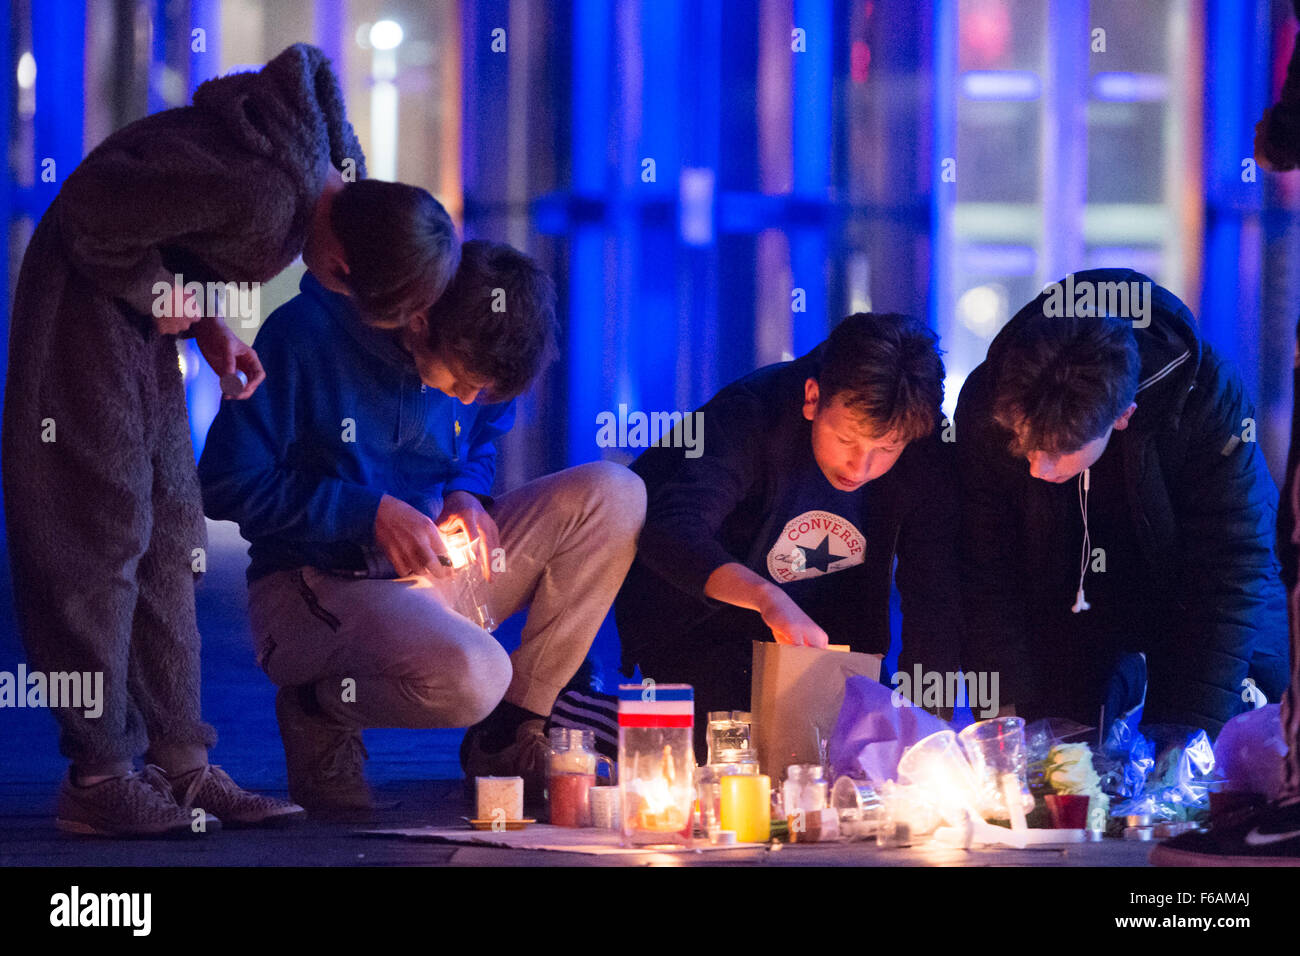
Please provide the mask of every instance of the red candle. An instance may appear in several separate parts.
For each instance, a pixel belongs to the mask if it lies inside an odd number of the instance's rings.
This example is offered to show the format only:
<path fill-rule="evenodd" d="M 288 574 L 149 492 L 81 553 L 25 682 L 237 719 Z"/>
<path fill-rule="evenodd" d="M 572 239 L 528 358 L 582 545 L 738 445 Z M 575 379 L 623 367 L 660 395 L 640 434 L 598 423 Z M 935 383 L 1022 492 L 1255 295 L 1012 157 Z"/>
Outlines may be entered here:
<path fill-rule="evenodd" d="M 591 825 L 590 816 L 589 790 L 595 783 L 595 774 L 567 773 L 550 774 L 549 781 L 550 807 L 550 822 L 554 825 L 569 827 L 585 827 Z"/>

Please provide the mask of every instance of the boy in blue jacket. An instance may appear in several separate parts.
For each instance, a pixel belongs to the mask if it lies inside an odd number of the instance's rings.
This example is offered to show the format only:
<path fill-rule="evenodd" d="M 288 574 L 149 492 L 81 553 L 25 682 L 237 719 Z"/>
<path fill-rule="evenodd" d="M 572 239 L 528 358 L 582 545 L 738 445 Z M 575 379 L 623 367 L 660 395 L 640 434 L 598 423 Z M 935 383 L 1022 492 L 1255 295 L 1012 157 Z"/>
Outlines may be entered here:
<path fill-rule="evenodd" d="M 600 461 L 548 475 L 492 500 L 497 439 L 514 424 L 514 398 L 530 384 L 552 347 L 554 287 L 533 261 L 508 246 L 473 240 L 464 244 L 458 273 L 435 307 L 395 333 L 361 323 L 351 297 L 326 290 L 309 272 L 299 295 L 269 317 L 255 343 L 267 373 L 267 384 L 247 402 L 225 404 L 211 428 L 199 469 L 208 516 L 237 521 L 250 544 L 250 611 L 258 662 L 279 688 L 277 707 L 293 799 L 310 810 L 365 809 L 373 803 L 363 775 L 362 727 L 471 727 L 461 753 L 467 775 L 522 775 L 534 797 L 544 771 L 544 723 L 559 692 L 578 669 L 632 559 L 645 510 L 642 481 L 621 466 Z M 509 656 L 491 634 L 454 610 L 456 583 L 444 534 L 463 525 L 487 580 L 481 598 L 496 621 L 529 606 L 521 646 Z"/>

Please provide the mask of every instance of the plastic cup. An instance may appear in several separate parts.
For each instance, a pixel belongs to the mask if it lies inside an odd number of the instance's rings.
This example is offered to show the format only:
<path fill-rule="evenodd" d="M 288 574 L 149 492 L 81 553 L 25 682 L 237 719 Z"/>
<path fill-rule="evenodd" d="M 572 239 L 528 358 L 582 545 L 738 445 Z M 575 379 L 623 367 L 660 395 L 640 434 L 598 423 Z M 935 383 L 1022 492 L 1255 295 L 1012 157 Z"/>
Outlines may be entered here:
<path fill-rule="evenodd" d="M 1015 774 L 1021 798 L 1021 811 L 1026 814 L 1033 809 L 1034 799 L 1029 789 L 1027 777 L 1027 751 L 1024 730 L 1024 719 L 1017 717 L 1001 717 L 977 722 L 963 729 L 959 737 L 977 781 L 979 792 L 979 801 L 977 805 L 984 817 L 1005 820 L 1012 817 L 1002 781 L 1006 774 Z"/>
<path fill-rule="evenodd" d="M 954 732 L 950 730 L 942 730 L 923 739 L 906 750 L 899 762 L 898 783 L 917 788 L 947 822 L 955 826 L 962 822 L 964 812 L 978 807 L 979 790 L 976 778 Z"/>
<path fill-rule="evenodd" d="M 1052 818 L 1054 829 L 1086 829 L 1087 819 L 1090 797 L 1086 795 L 1074 794 L 1046 794 L 1045 800 Z"/>

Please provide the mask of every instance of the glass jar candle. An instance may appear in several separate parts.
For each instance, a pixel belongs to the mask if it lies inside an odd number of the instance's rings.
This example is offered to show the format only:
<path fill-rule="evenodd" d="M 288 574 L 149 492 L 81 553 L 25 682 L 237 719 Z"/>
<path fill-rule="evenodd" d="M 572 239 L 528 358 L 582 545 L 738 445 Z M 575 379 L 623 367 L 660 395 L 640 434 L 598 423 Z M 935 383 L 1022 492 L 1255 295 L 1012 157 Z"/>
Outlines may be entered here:
<path fill-rule="evenodd" d="M 598 766 L 603 762 L 608 768 L 612 780 L 614 767 L 609 759 L 597 753 L 594 741 L 594 732 L 590 730 L 554 727 L 550 731 L 551 752 L 548 759 L 547 778 L 550 822 L 555 825 L 569 827 L 586 827 L 592 825 L 589 792 L 595 784 Z"/>
<path fill-rule="evenodd" d="M 656 684 L 648 681 L 644 684 L 627 684 L 619 686 L 619 778 L 624 846 L 669 843 L 690 845 L 692 839 L 696 768 L 693 747 L 694 704 L 692 686 L 681 684 Z"/>
<path fill-rule="evenodd" d="M 758 757 L 751 740 L 752 715 L 747 711 L 713 711 L 708 714 L 707 736 L 709 764 L 758 764 Z"/>
<path fill-rule="evenodd" d="M 787 776 L 783 786 L 784 809 L 787 819 L 794 819 L 798 813 L 806 814 L 828 808 L 828 786 L 822 766 L 814 764 L 797 764 L 787 767 Z"/>

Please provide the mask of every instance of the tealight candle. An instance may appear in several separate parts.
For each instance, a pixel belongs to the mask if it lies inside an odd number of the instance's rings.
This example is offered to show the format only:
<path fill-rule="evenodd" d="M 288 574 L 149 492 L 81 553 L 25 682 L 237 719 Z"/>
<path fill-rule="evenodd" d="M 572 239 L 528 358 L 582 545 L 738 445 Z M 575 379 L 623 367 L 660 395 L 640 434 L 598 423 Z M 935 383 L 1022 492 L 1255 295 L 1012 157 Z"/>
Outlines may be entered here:
<path fill-rule="evenodd" d="M 771 825 L 771 800 L 770 777 L 766 775 L 723 775 L 719 781 L 721 793 L 720 808 L 720 829 L 735 832 L 738 842 L 765 842 L 770 839 Z"/>
<path fill-rule="evenodd" d="M 223 375 L 219 378 L 219 384 L 224 396 L 228 398 L 232 398 L 240 394 L 246 386 L 248 380 L 246 374 L 239 370 Z"/>

